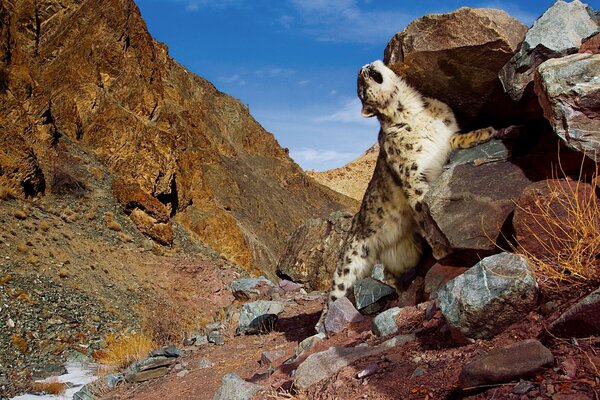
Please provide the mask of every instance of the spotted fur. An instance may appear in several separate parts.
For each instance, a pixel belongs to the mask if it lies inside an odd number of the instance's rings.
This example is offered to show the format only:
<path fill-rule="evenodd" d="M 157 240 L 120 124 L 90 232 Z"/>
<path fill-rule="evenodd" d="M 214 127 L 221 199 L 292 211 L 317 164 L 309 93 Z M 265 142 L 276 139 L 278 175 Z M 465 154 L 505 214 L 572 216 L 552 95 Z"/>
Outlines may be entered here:
<path fill-rule="evenodd" d="M 440 175 L 452 149 L 469 147 L 490 139 L 494 133 L 492 127 L 461 135 L 451 107 L 435 99 L 424 97 L 378 60 L 361 68 L 358 75 L 358 95 L 362 103 L 362 115 L 366 117 L 377 116 L 381 127 L 378 138 L 380 150 L 373 176 L 368 186 L 359 211 L 355 216 L 336 268 L 329 303 L 348 294 L 357 280 L 369 274 L 376 263 L 384 263 L 388 277 L 395 278 L 417 265 L 422 254 L 420 227 L 423 220 L 423 199 L 431 183 Z M 322 323 L 327 311 L 327 305 L 316 329 L 322 330 Z M 436 244 L 432 244 L 437 255 L 446 249 L 435 249 Z"/>

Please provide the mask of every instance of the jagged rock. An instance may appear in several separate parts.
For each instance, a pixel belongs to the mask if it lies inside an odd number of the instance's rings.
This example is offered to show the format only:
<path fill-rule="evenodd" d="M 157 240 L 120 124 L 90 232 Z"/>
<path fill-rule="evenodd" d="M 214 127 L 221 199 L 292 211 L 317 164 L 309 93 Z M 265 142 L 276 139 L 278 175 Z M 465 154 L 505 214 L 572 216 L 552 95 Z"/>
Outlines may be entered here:
<path fill-rule="evenodd" d="M 552 353 L 538 341 L 533 339 L 529 339 L 498 349 L 493 350 L 483 356 L 479 357 L 473 361 L 466 364 L 463 368 L 460 375 L 460 384 L 463 389 L 486 385 L 510 382 L 522 378 L 534 377 L 536 373 L 544 369 L 553 365 L 554 361 Z"/>
<path fill-rule="evenodd" d="M 569 147 L 583 152 L 595 161 L 600 161 L 600 120 L 597 115 L 600 111 L 600 83 L 597 78 L 600 74 L 600 55 L 583 53 L 571 55 L 546 61 L 539 66 L 535 75 L 535 89 L 546 118 L 551 124 L 555 132 Z"/>
<path fill-rule="evenodd" d="M 73 395 L 73 400 L 99 400 L 100 398 L 101 397 L 95 395 L 92 390 L 89 384 L 85 385 L 78 391 Z"/>
<path fill-rule="evenodd" d="M 9 125 L 6 119 L 0 118 L 0 155 L 0 187 L 11 188 L 15 194 L 19 194 L 23 197 L 30 196 L 35 196 L 45 191 L 46 187 L 45 177 L 33 150 L 21 136 L 21 132 L 14 132 L 12 135 L 8 134 L 9 130 Z"/>
<path fill-rule="evenodd" d="M 424 293 L 424 278 L 420 276 L 416 276 L 412 281 L 406 289 L 399 292 L 398 297 L 398 307 L 411 307 L 416 305 L 420 303 L 424 300 L 423 291 Z"/>
<path fill-rule="evenodd" d="M 528 28 L 502 10 L 477 8 L 462 8 L 451 13 L 427 15 L 412 22 L 401 32 L 396 34 L 390 41 L 385 50 L 384 62 L 401 75 L 426 96 L 438 99 L 450 105 L 456 114 L 460 125 L 466 127 L 475 125 L 490 124 L 504 120 L 508 116 L 518 112 L 516 105 L 503 91 L 498 76 L 499 69 L 512 57 Z"/>
<path fill-rule="evenodd" d="M 255 299 L 266 296 L 269 290 L 273 288 L 274 286 L 272 282 L 263 276 L 256 278 L 249 278 L 236 280 L 231 283 L 232 291 L 235 298 L 239 300 L 246 301 L 251 299 Z"/>
<path fill-rule="evenodd" d="M 379 314 L 373 319 L 372 324 L 372 331 L 378 336 L 385 336 L 390 334 L 397 333 L 398 327 L 396 323 L 396 319 L 399 314 L 401 310 L 399 307 L 394 307 L 383 312 Z"/>
<path fill-rule="evenodd" d="M 425 223 L 426 238 L 431 243 L 441 243 L 456 253 L 467 253 L 472 261 L 497 252 L 496 241 L 500 236 L 506 219 L 514 211 L 514 200 L 532 182 L 521 166 L 523 162 L 515 163 L 510 154 L 510 149 L 501 141 L 491 141 L 486 144 L 458 152 L 453 157 L 450 163 L 440 177 L 432 183 L 425 197 L 425 204 L 427 212 Z M 447 254 L 433 254 L 438 260 Z"/>
<path fill-rule="evenodd" d="M 3 133 L 0 154 L 5 151 L 11 164 L 18 160 L 19 172 L 5 184 L 20 189 L 25 184 L 29 196 L 43 191 L 43 180 L 34 158 L 20 150 L 21 139 L 30 147 L 45 175 L 54 164 L 65 165 L 70 147 L 102 162 L 116 178 L 137 183 L 141 189 L 164 205 L 169 215 L 196 235 L 204 243 L 251 272 L 274 274 L 274 266 L 285 248 L 285 240 L 308 218 L 322 217 L 341 208 L 354 206 L 355 202 L 318 184 L 307 176 L 270 134 L 254 120 L 242 102 L 220 92 L 210 83 L 178 64 L 169 56 L 167 47 L 152 38 L 133 0 L 93 0 L 36 3 L 28 2 L 5 2 L 0 9 L 2 32 L 0 39 L 0 128 Z M 4 157 L 0 155 L 0 165 L 4 172 Z"/>
<path fill-rule="evenodd" d="M 244 304 L 240 313 L 240 318 L 238 327 L 235 333 L 240 334 L 244 333 L 248 334 L 263 333 L 267 333 L 273 330 L 278 319 L 278 315 L 284 310 L 284 305 L 278 302 L 259 300 L 251 303 Z"/>
<path fill-rule="evenodd" d="M 449 266 L 438 263 L 435 263 L 428 271 L 425 276 L 424 283 L 424 293 L 425 299 L 430 300 L 438 298 L 438 292 L 447 282 L 468 270 L 468 268 Z"/>
<path fill-rule="evenodd" d="M 294 376 L 294 387 L 300 391 L 304 390 L 317 383 L 334 375 L 346 366 L 362 358 L 380 353 L 387 348 L 383 346 L 377 347 L 362 346 L 364 347 L 331 347 L 324 351 L 312 354 L 303 362 L 299 365 Z"/>
<path fill-rule="evenodd" d="M 279 282 L 279 288 L 280 294 L 284 294 L 298 292 L 302 289 L 302 285 L 285 279 L 284 279 Z"/>
<path fill-rule="evenodd" d="M 583 41 L 581 47 L 580 45 L 579 52 L 581 53 L 585 53 L 600 54 L 600 33 L 596 33 L 596 34 L 588 38 Z"/>
<path fill-rule="evenodd" d="M 528 86 L 534 79 L 534 74 L 538 66 L 547 59 L 560 57 L 577 52 L 583 40 L 600 31 L 594 12 L 589 7 L 578 0 L 567 2 L 560 0 L 553 4 L 534 24 L 527 32 L 519 50 L 502 69 L 499 75 L 505 90 L 514 100 L 520 100 Z"/>
<path fill-rule="evenodd" d="M 326 337 L 325 333 L 318 333 L 303 340 L 299 343 L 295 350 L 295 355 L 296 357 L 300 357 L 304 352 L 311 349 L 314 345 L 320 341 L 321 341 L 326 338 Z"/>
<path fill-rule="evenodd" d="M 214 366 L 214 363 L 209 360 L 208 358 L 202 357 L 198 362 L 198 368 L 202 369 L 211 368 Z"/>
<path fill-rule="evenodd" d="M 279 350 L 276 350 L 272 351 L 266 351 L 262 353 L 260 361 L 262 365 L 270 365 L 281 358 L 285 355 L 285 351 Z"/>
<path fill-rule="evenodd" d="M 124 373 L 125 380 L 130 383 L 137 383 L 161 377 L 167 374 L 170 368 L 176 361 L 174 357 L 157 356 L 155 357 L 149 357 L 143 360 L 137 362 L 128 367 Z"/>
<path fill-rule="evenodd" d="M 372 314 L 378 311 L 381 306 L 377 307 L 379 301 L 392 294 L 396 293 L 395 289 L 390 286 L 370 277 L 367 277 L 356 282 L 353 289 L 356 302 L 357 309 L 363 313 Z"/>
<path fill-rule="evenodd" d="M 506 328 L 511 324 L 521 319 L 536 306 L 537 296 L 537 284 L 527 260 L 518 255 L 510 253 L 502 253 L 485 258 L 469 270 L 450 281 L 438 292 L 440 308 L 449 326 L 469 338 L 489 339 Z"/>
<path fill-rule="evenodd" d="M 344 239 L 351 226 L 352 220 L 352 214 L 345 212 L 335 212 L 325 219 L 310 219 L 295 232 L 288 241 L 287 247 L 277 266 L 277 274 L 303 284 L 309 290 L 328 290 L 331 285 L 331 278 L 335 269 Z"/>
<path fill-rule="evenodd" d="M 213 397 L 213 400 L 250 400 L 261 388 L 261 386 L 256 384 L 251 383 L 244 380 L 235 373 L 229 373 L 223 376 L 221 385 Z"/>
<path fill-rule="evenodd" d="M 364 318 L 356 309 L 347 297 L 343 297 L 336 300 L 331 304 L 324 323 L 325 330 L 329 333 L 338 333 L 347 328 L 348 324 L 354 322 L 358 322 L 364 319 Z"/>
<path fill-rule="evenodd" d="M 214 344 L 219 346 L 223 346 L 225 344 L 225 340 L 223 335 L 217 330 L 218 331 L 211 331 L 207 336 L 207 341 Z"/>
<path fill-rule="evenodd" d="M 568 238 L 573 236 L 579 227 L 579 223 L 572 214 L 571 201 L 575 202 L 584 209 L 590 206 L 591 196 L 595 196 L 593 187 L 587 183 L 565 180 L 550 179 L 531 184 L 523 192 L 516 202 L 516 206 L 513 222 L 514 231 L 519 247 L 528 253 L 540 258 L 555 257 L 557 253 L 572 245 L 572 240 Z M 539 217 L 546 214 L 546 218 Z"/>
<path fill-rule="evenodd" d="M 549 332 L 553 335 L 564 338 L 575 337 L 581 337 L 596 336 L 600 334 L 600 289 L 597 289 L 572 306 L 550 325 Z"/>
<path fill-rule="evenodd" d="M 371 273 L 371 278 L 385 283 L 385 268 L 383 264 L 376 264 L 373 268 L 372 272 Z"/>

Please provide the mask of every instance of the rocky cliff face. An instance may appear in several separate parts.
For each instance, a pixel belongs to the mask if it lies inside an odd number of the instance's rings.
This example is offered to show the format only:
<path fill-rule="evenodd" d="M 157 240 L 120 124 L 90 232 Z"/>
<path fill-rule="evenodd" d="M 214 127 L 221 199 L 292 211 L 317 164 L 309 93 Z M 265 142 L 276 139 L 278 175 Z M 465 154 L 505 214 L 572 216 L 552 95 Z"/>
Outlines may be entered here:
<path fill-rule="evenodd" d="M 133 0 L 52 0 L 12 2 L 1 0 L 0 8 L 0 185 L 9 187 L 24 196 L 34 196 L 48 190 L 48 183 L 56 173 L 56 165 L 64 166 L 65 158 L 60 156 L 61 143 L 67 140 L 96 154 L 112 173 L 162 203 L 168 216 L 194 232 L 200 239 L 232 260 L 251 270 L 271 270 L 289 234 L 308 217 L 327 214 L 347 203 L 347 199 L 315 183 L 290 159 L 271 134 L 265 131 L 250 115 L 242 103 L 218 91 L 212 84 L 190 72 L 170 58 L 166 46 L 152 39 Z"/>

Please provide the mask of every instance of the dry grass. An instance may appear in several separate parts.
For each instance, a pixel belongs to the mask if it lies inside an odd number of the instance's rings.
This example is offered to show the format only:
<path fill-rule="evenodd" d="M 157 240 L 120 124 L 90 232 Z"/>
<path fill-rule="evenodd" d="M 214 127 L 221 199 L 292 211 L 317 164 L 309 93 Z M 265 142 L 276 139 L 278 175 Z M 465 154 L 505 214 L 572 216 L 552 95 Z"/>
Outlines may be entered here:
<path fill-rule="evenodd" d="M 24 210 L 16 210 L 14 213 L 14 215 L 17 219 L 22 220 L 23 220 L 27 219 L 28 215 L 27 214 Z"/>
<path fill-rule="evenodd" d="M 13 334 L 11 337 L 11 342 L 20 352 L 24 354 L 28 352 L 29 347 L 26 339 L 21 336 L 22 335 Z"/>
<path fill-rule="evenodd" d="M 101 363 L 113 368 L 118 369 L 126 368 L 133 363 L 147 357 L 149 353 L 157 347 L 152 339 L 144 334 L 139 333 L 120 337 L 116 339 L 106 338 L 109 344 L 105 350 L 96 355 Z"/>
<path fill-rule="evenodd" d="M 27 253 L 28 251 L 28 247 L 26 243 L 21 241 L 17 244 L 16 248 L 19 253 Z"/>
<path fill-rule="evenodd" d="M 165 346 L 181 343 L 193 326 L 191 315 L 185 312 L 185 307 L 179 307 L 168 301 L 165 300 L 161 301 L 154 301 L 154 303 L 148 306 L 142 316 L 142 331 L 149 335 L 158 345 Z"/>
<path fill-rule="evenodd" d="M 576 285 L 600 283 L 600 209 L 598 198 L 594 189 L 579 181 L 562 180 L 559 184 L 548 183 L 549 197 L 534 199 L 534 207 L 524 207 L 517 205 L 517 210 L 525 214 L 530 223 L 525 229 L 540 251 L 533 252 L 520 246 L 515 246 L 514 251 L 528 259 L 536 267 L 535 272 L 538 280 L 553 290 L 565 289 Z M 591 182 L 595 182 L 597 172 Z"/>
<path fill-rule="evenodd" d="M 112 230 L 116 232 L 120 232 L 122 231 L 122 227 L 121 226 L 116 220 L 114 216 L 111 212 L 107 212 L 104 217 L 106 225 L 107 225 L 108 229 Z"/>
<path fill-rule="evenodd" d="M 16 199 L 17 197 L 17 192 L 13 188 L 2 186 L 0 186 L 0 200 L 9 200 Z"/>
<path fill-rule="evenodd" d="M 35 382 L 33 386 L 33 390 L 38 393 L 42 393 L 56 395 L 60 395 L 64 393 L 67 388 L 66 384 L 57 380 L 57 378 L 52 378 L 47 382 Z"/>

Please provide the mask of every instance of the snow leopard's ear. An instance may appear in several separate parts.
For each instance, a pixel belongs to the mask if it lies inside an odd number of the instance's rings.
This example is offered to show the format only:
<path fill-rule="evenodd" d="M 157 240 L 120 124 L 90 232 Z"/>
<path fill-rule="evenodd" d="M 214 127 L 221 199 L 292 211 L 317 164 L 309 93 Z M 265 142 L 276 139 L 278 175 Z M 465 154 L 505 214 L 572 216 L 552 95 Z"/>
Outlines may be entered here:
<path fill-rule="evenodd" d="M 376 113 L 375 109 L 370 106 L 364 104 L 362 105 L 361 114 L 362 116 L 368 118 L 368 117 L 372 117 L 376 115 Z"/>

